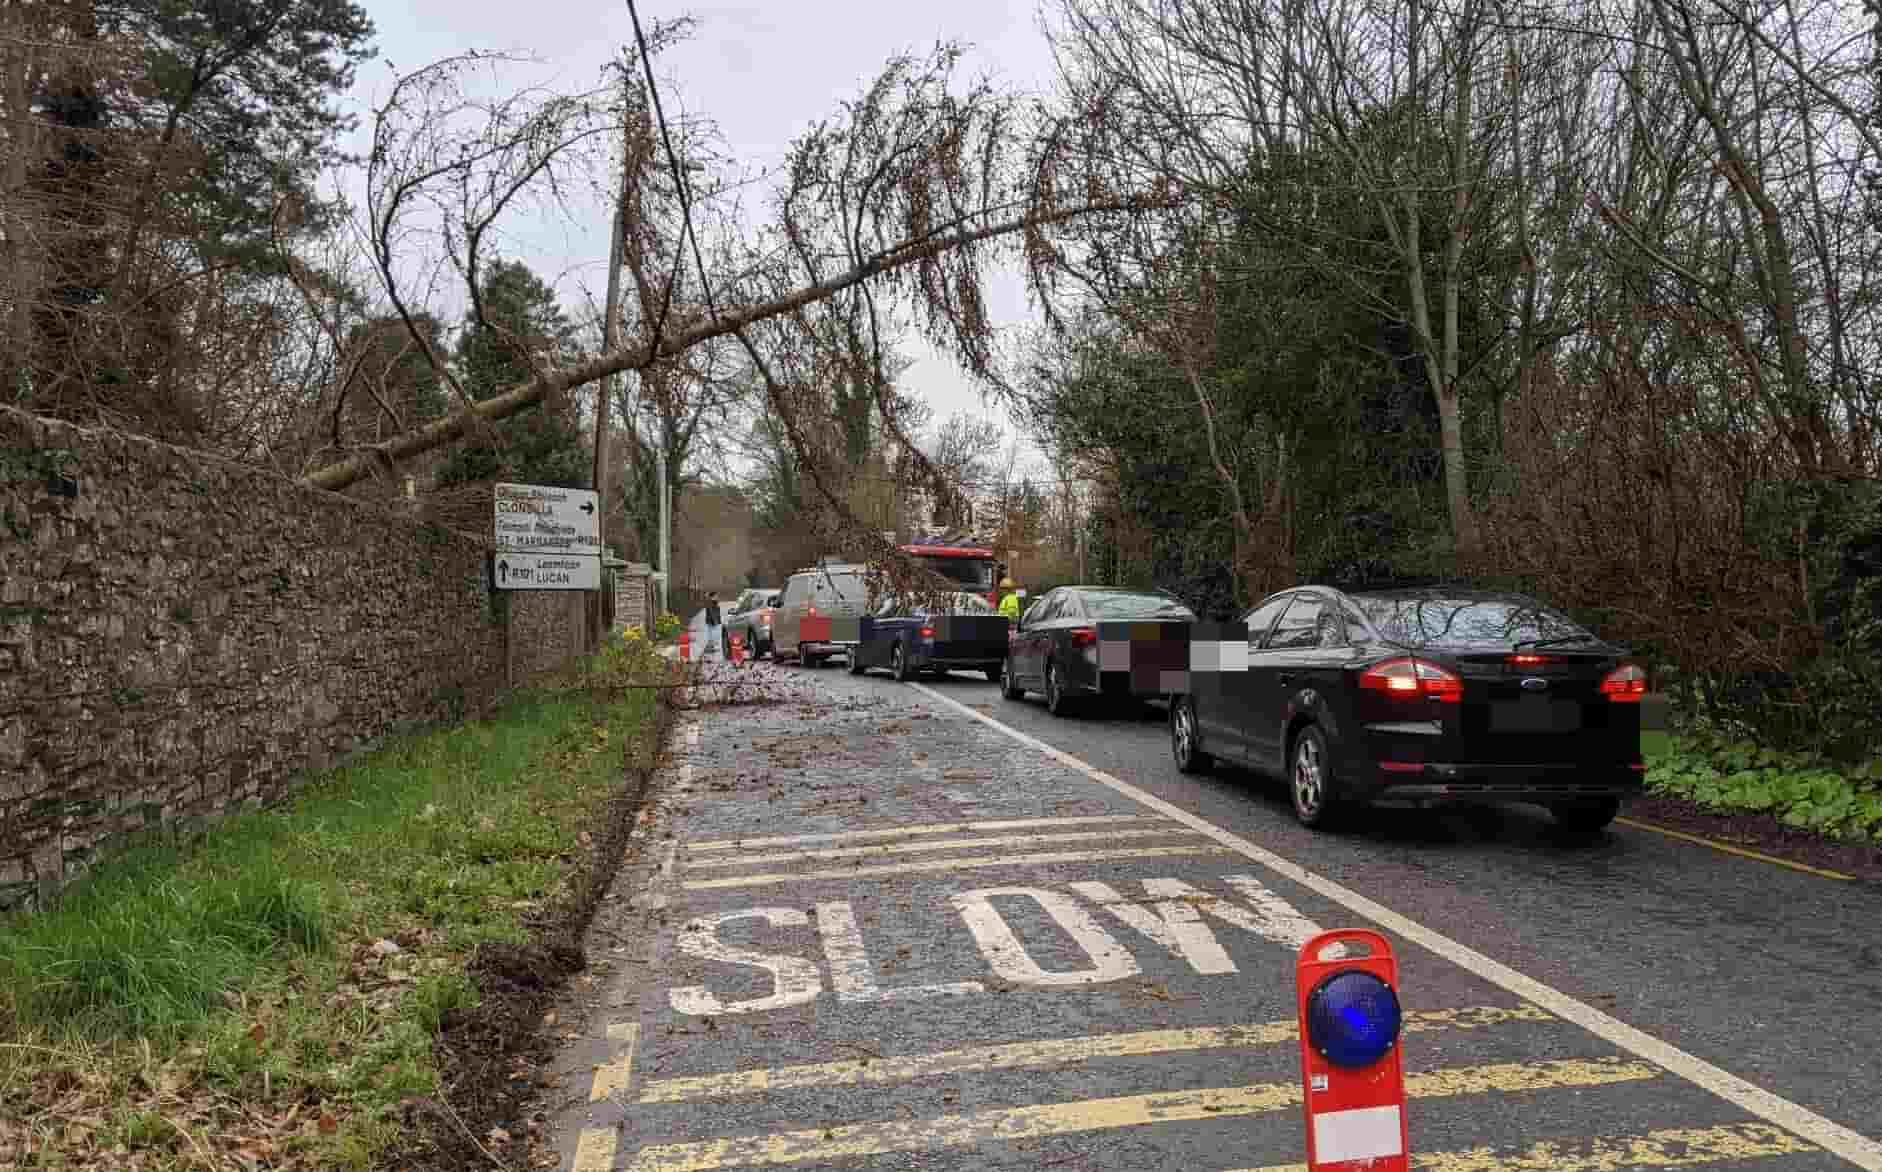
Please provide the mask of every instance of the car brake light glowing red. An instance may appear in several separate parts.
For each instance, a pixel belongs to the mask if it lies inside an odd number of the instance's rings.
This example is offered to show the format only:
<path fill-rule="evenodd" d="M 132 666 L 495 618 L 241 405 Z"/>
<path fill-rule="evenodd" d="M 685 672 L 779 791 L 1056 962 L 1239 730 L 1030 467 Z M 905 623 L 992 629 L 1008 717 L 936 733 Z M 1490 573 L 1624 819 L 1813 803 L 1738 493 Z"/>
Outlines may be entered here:
<path fill-rule="evenodd" d="M 1089 646 L 1096 644 L 1097 640 L 1097 633 L 1095 628 L 1089 627 L 1073 628 L 1069 634 L 1072 645 L 1076 647 Z"/>
<path fill-rule="evenodd" d="M 924 626 L 919 629 L 920 638 L 929 639 L 933 638 L 935 631 L 933 627 L 929 626 Z"/>
<path fill-rule="evenodd" d="M 1517 653 L 1508 657 L 1508 662 L 1517 665 L 1533 665 L 1553 662 L 1552 658 L 1548 656 L 1529 653 Z"/>
<path fill-rule="evenodd" d="M 1645 670 L 1636 665 L 1629 664 L 1617 668 L 1605 675 L 1599 689 L 1610 702 L 1639 702 L 1646 693 L 1648 680 Z"/>
<path fill-rule="evenodd" d="M 1463 684 L 1461 677 L 1433 663 L 1415 658 L 1403 657 L 1385 661 L 1370 668 L 1359 676 L 1360 687 L 1407 698 L 1419 696 L 1446 703 L 1461 703 Z"/>

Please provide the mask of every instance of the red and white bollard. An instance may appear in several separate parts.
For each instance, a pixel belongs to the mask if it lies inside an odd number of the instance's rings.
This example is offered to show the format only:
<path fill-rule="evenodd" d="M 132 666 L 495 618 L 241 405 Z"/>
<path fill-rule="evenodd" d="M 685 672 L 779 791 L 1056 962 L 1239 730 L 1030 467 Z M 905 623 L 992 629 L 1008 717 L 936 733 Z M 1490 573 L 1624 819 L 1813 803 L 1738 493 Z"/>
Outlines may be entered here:
<path fill-rule="evenodd" d="M 1326 931 L 1307 941 L 1298 955 L 1296 971 L 1299 1045 L 1302 1069 L 1309 1172 L 1409 1172 L 1409 1151 L 1399 1034 L 1403 1015 L 1397 997 L 1396 962 L 1386 938 L 1363 928 Z M 1325 959 L 1331 945 L 1343 945 Z"/>
<path fill-rule="evenodd" d="M 731 660 L 734 665 L 741 665 L 744 660 L 743 637 L 741 633 L 733 633 L 730 637 Z"/>
<path fill-rule="evenodd" d="M 690 632 L 688 628 L 682 628 L 678 639 L 679 658 L 682 663 L 690 660 Z"/>

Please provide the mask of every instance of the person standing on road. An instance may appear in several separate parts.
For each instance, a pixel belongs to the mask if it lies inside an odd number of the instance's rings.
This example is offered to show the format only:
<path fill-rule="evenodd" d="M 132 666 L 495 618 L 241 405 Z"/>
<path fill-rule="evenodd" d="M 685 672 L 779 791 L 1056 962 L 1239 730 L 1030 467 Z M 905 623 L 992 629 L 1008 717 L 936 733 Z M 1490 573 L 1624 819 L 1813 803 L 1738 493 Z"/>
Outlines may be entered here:
<path fill-rule="evenodd" d="M 999 587 L 1003 595 L 998 607 L 999 613 L 1011 622 L 1017 622 L 1020 614 L 1020 599 L 1015 581 L 1009 576 L 1000 581 Z"/>
<path fill-rule="evenodd" d="M 706 629 L 705 649 L 716 649 L 720 647 L 721 633 L 721 612 L 716 592 L 709 592 L 704 613 Z"/>

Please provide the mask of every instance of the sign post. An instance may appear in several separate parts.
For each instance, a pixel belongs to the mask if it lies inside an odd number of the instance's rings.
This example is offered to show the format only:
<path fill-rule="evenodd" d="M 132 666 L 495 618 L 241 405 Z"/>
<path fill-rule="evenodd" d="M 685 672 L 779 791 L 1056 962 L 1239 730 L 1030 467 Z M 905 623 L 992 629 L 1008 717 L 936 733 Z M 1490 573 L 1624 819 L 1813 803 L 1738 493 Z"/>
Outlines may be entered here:
<path fill-rule="evenodd" d="M 1309 1172 L 1409 1172 L 1408 1136 L 1400 1045 L 1401 1011 L 1397 995 L 1397 964 L 1385 937 L 1368 929 L 1341 929 L 1320 933 L 1305 943 L 1298 955 L 1296 970 L 1299 1045 L 1302 1069 Z"/>
<path fill-rule="evenodd" d="M 601 586 L 601 516 L 595 491 L 535 485 L 494 484 L 494 529 L 493 585 L 500 590 L 599 590 Z"/>

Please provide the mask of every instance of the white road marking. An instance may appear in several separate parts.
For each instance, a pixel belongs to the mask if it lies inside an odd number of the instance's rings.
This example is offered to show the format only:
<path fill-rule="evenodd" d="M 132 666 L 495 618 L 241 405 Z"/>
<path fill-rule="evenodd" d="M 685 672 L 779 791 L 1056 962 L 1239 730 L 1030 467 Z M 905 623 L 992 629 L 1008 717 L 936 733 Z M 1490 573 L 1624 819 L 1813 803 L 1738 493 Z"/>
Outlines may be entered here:
<path fill-rule="evenodd" d="M 969 832 L 975 833 L 1054 826 L 1159 822 L 1164 820 L 1151 816 L 1130 814 L 945 823 L 887 827 L 858 831 L 779 836 L 723 839 L 687 843 L 689 853 L 737 849 L 897 838 L 907 836 Z"/>
<path fill-rule="evenodd" d="M 1205 975 L 1235 973 L 1238 969 L 1192 904 L 1178 899 L 1162 900 L 1148 907 L 1132 903 L 1106 884 L 1098 882 L 1077 882 L 1069 885 L 1073 890 L 1117 916 L 1130 926 L 1184 960 L 1197 972 Z"/>
<path fill-rule="evenodd" d="M 852 866 L 813 871 L 775 872 L 686 881 L 682 886 L 688 891 L 828 880 L 851 880 L 920 873 L 995 867 L 1032 868 L 1052 864 L 1195 855 L 1218 855 L 1232 852 L 1221 846 L 1200 844 L 1186 846 L 1056 852 L 979 857 L 966 857 L 866 866 Z"/>
<path fill-rule="evenodd" d="M 694 1015 L 741 1014 L 771 1010 L 811 1002 L 822 992 L 821 974 L 813 961 L 784 954 L 764 954 L 729 946 L 716 937 L 720 924 L 736 919 L 761 919 L 775 927 L 797 927 L 809 925 L 809 916 L 797 908 L 773 907 L 745 909 L 695 918 L 682 927 L 676 942 L 680 951 L 696 957 L 760 969 L 772 975 L 774 991 L 767 996 L 739 1001 L 724 1002 L 702 986 L 673 987 L 668 993 L 673 1008 L 680 1013 Z"/>
<path fill-rule="evenodd" d="M 1010 983 L 1041 987 L 1060 987 L 1116 981 L 1141 972 L 1135 959 L 1108 933 L 1086 909 L 1056 891 L 1026 887 L 1000 887 L 957 893 L 950 897 L 994 973 Z M 1091 962 L 1091 968 L 1065 971 L 1046 971 L 1034 960 L 990 900 L 997 895 L 1034 900 L 1075 941 Z"/>
<path fill-rule="evenodd" d="M 812 861 L 825 859 L 881 857 L 886 855 L 1001 846 L 1035 846 L 1101 838 L 1109 840 L 1161 837 L 1188 837 L 1195 833 L 1186 828 L 1172 827 L 1156 829 L 1101 829 L 1060 834 L 1014 835 L 964 839 L 933 839 L 909 843 L 896 843 L 727 857 L 713 857 L 689 862 L 693 868 L 724 867 L 767 863 Z"/>
<path fill-rule="evenodd" d="M 668 840 L 659 847 L 659 860 L 655 871 L 642 890 L 630 898 L 629 906 L 641 910 L 656 910 L 665 908 L 668 904 L 675 876 L 678 844 L 676 840 Z"/>
<path fill-rule="evenodd" d="M 861 1003 L 874 1003 L 916 1000 L 942 996 L 979 994 L 985 991 L 984 985 L 976 981 L 910 986 L 883 989 L 878 984 L 851 905 L 840 900 L 817 904 L 817 922 L 835 991 L 840 1000 Z"/>
<path fill-rule="evenodd" d="M 919 683 L 908 685 L 948 709 L 993 728 L 1155 812 L 1197 830 L 1247 858 L 1485 980 L 1578 1025 L 1615 1046 L 1657 1064 L 1754 1115 L 1830 1151 L 1867 1172 L 1882 1172 L 1882 1144 L 1608 1015 L 1343 886 L 1050 745 Z"/>

